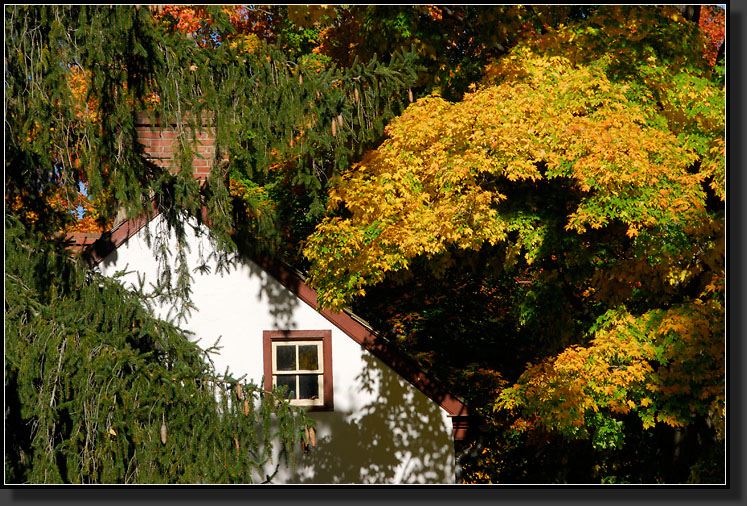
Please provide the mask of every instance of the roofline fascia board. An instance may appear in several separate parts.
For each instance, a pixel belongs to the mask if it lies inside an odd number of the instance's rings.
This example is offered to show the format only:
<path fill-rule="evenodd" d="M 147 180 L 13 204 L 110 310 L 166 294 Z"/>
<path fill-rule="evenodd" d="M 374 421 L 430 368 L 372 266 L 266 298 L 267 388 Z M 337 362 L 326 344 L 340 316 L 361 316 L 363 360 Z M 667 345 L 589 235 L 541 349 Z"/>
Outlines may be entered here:
<path fill-rule="evenodd" d="M 347 311 L 341 312 L 334 312 L 328 309 L 319 309 L 317 292 L 306 284 L 299 275 L 294 273 L 277 260 L 268 256 L 251 259 L 272 275 L 282 284 L 307 304 L 318 312 L 352 339 L 385 363 L 401 376 L 448 412 L 450 416 L 466 416 L 470 413 L 464 403 L 446 391 L 443 387 L 428 376 L 412 359 L 394 351 L 386 345 L 382 338 L 360 322 L 358 318 L 353 318 Z"/>
<path fill-rule="evenodd" d="M 467 431 L 466 421 L 474 416 L 466 405 L 423 371 L 414 360 L 392 349 L 370 328 L 359 318 L 348 311 L 334 312 L 328 309 L 319 309 L 317 292 L 304 282 L 302 275 L 278 260 L 267 255 L 249 257 L 250 259 L 265 270 L 285 287 L 352 339 L 383 362 L 447 412 L 453 423 L 453 434 L 456 439 L 465 439 Z M 124 221 L 116 226 L 111 231 L 103 233 L 93 244 L 83 244 L 82 256 L 92 268 L 97 265 L 160 214 L 154 203 L 152 213 Z M 67 238 L 74 242 L 81 238 L 92 238 L 89 234 L 69 234 Z"/>

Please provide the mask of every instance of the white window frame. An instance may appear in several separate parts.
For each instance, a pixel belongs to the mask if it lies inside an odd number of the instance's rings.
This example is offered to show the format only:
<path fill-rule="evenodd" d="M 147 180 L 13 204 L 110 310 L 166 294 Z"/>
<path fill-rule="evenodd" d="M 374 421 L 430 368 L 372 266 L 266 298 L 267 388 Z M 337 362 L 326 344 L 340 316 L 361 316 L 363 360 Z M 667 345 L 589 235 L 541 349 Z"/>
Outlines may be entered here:
<path fill-rule="evenodd" d="M 303 406 L 324 406 L 324 361 L 323 344 L 322 340 L 293 340 L 289 341 L 272 341 L 272 383 L 273 387 L 277 387 L 277 376 L 296 376 L 296 381 L 295 398 L 288 399 L 292 405 Z M 317 399 L 300 399 L 299 377 L 301 374 L 317 374 L 318 388 L 319 395 Z M 315 370 L 304 370 L 298 369 L 298 365 L 299 358 L 298 347 L 304 345 L 312 345 L 316 347 L 317 351 L 317 360 L 318 368 Z M 279 371 L 277 368 L 277 350 L 278 346 L 292 346 L 296 347 L 296 369 Z"/>

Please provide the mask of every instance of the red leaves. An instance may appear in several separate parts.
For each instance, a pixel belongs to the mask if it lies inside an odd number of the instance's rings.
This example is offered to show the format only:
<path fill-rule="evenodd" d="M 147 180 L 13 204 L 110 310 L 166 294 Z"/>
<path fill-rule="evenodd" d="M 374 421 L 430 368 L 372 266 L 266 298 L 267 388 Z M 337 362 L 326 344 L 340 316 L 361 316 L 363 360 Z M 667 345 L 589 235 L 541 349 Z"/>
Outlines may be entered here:
<path fill-rule="evenodd" d="M 214 20 L 207 5 L 165 5 L 155 10 L 154 18 L 166 20 L 171 23 L 172 28 L 194 38 L 203 46 L 209 46 L 217 41 L 221 41 L 221 35 L 211 33 L 214 26 Z M 227 15 L 231 24 L 235 30 L 235 34 L 225 34 L 226 39 L 249 34 L 254 34 L 261 38 L 272 39 L 274 35 L 271 26 L 271 21 L 268 12 L 262 9 L 251 9 L 243 5 L 227 5 L 222 7 L 223 12 Z"/>
<path fill-rule="evenodd" d="M 715 65 L 718 52 L 725 39 L 725 10 L 716 6 L 702 5 L 701 12 L 699 21 L 699 25 L 707 39 L 707 45 L 704 49 L 704 56 L 708 61 L 711 67 Z"/>

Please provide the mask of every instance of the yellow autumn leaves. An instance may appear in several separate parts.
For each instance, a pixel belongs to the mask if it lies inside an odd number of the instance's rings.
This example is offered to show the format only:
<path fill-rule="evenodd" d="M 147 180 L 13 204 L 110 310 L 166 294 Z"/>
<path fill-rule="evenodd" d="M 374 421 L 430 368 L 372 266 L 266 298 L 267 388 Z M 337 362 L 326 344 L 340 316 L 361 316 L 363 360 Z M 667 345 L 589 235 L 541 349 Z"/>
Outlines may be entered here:
<path fill-rule="evenodd" d="M 606 60 L 590 65 L 575 65 L 565 58 L 518 51 L 488 71 L 487 83 L 454 105 L 434 95 L 419 99 L 387 127 L 388 139 L 347 172 L 329 195 L 329 212 L 344 211 L 341 218 L 326 218 L 308 240 L 304 253 L 311 262 L 310 281 L 319 291 L 322 304 L 338 308 L 351 296 L 364 293 L 364 287 L 382 280 L 385 271 L 405 268 L 416 255 L 436 256 L 452 246 L 469 249 L 505 241 L 509 231 L 519 227 L 513 216 L 503 212 L 502 202 L 510 198 L 512 183 L 556 179 L 566 182 L 582 195 L 577 207 L 568 211 L 566 230 L 579 233 L 603 227 L 616 220 L 626 224 L 629 236 L 635 236 L 642 228 L 669 223 L 696 223 L 704 217 L 703 175 L 687 171 L 698 158 L 694 150 L 683 148 L 677 137 L 663 125 L 647 95 L 639 101 L 628 82 L 611 82 L 605 72 Z M 345 244 L 345 253 L 329 256 L 331 242 Z M 520 244 L 528 258 L 533 255 L 530 244 Z M 356 282 L 350 284 L 350 274 L 355 272 Z M 534 246 L 542 246 L 534 237 Z"/>
<path fill-rule="evenodd" d="M 609 320 L 596 334 L 589 346 L 571 346 L 555 357 L 528 367 L 517 383 L 501 392 L 495 408 L 538 414 L 545 426 L 566 433 L 587 423 L 592 414 L 602 410 L 618 413 L 638 412 L 645 429 L 658 422 L 681 427 L 692 414 L 707 416 L 717 427 L 717 432 L 722 438 L 724 433 L 723 411 L 725 407 L 724 356 L 723 311 L 717 302 L 684 304 L 665 311 L 653 311 L 637 318 L 623 311 L 611 311 Z"/>

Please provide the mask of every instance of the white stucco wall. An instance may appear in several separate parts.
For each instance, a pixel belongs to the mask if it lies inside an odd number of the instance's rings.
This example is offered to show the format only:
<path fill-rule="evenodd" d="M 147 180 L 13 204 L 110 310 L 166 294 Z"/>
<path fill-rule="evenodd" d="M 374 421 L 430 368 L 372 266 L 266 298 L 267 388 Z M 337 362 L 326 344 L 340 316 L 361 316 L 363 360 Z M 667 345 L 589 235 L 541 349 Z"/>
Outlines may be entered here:
<path fill-rule="evenodd" d="M 190 233 L 188 262 L 193 275 L 192 298 L 196 308 L 182 327 L 193 332 L 203 348 L 213 345 L 220 336 L 220 353 L 212 357 L 217 371 L 223 373 L 228 368 L 235 378 L 244 375 L 259 385 L 263 374 L 262 331 L 267 330 L 332 330 L 334 412 L 312 412 L 317 424 L 318 445 L 307 454 L 298 454 L 296 469 L 281 469 L 273 483 L 454 483 L 454 454 L 450 419 L 444 410 L 345 334 L 251 261 L 236 262 L 228 273 L 217 273 L 214 261 L 208 262 L 209 274 L 193 270 L 200 264 L 198 251 L 210 252 L 208 239 Z M 101 272 L 108 275 L 123 269 L 134 271 L 121 279 L 125 283 L 136 283 L 137 275 L 145 276 L 146 282 L 155 282 L 158 266 L 142 230 L 106 257 L 99 267 Z M 148 225 L 153 235 L 162 224 L 159 216 Z M 158 308 L 161 317 L 168 312 L 168 308 Z"/>

